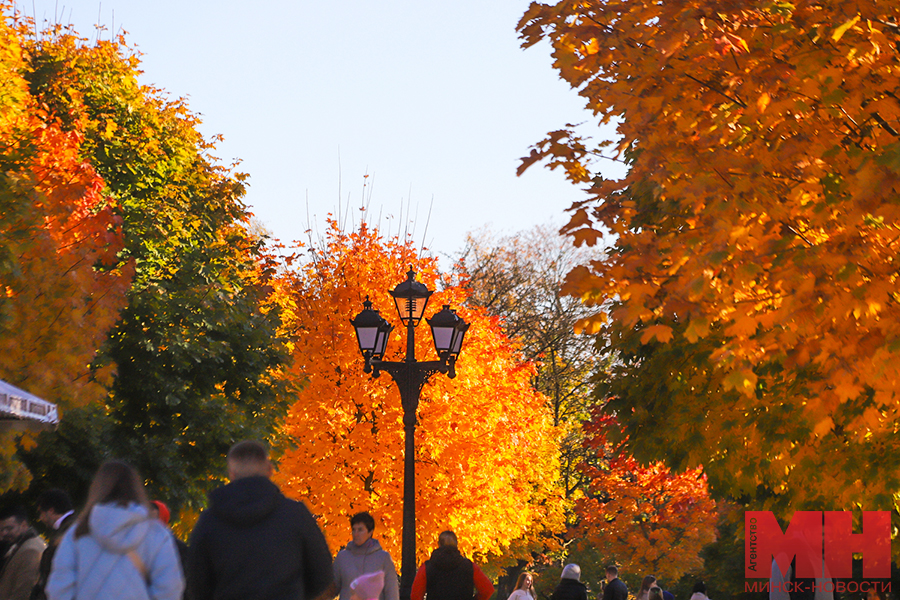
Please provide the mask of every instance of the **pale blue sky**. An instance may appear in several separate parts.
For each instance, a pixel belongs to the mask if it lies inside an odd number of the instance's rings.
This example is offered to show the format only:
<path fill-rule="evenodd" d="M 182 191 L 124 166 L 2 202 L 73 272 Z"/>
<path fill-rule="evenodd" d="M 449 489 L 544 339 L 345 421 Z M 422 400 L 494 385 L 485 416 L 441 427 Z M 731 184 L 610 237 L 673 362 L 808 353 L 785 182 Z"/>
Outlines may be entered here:
<path fill-rule="evenodd" d="M 579 96 L 556 76 L 546 44 L 522 51 L 514 28 L 529 3 L 525 0 L 458 0 L 447 2 L 346 0 L 341 2 L 154 0 L 29 0 L 18 8 L 43 19 L 73 23 L 82 35 L 94 37 L 94 23 L 127 30 L 129 41 L 143 52 L 144 82 L 187 97 L 192 111 L 202 114 L 204 135 L 223 134 L 218 155 L 226 164 L 237 158 L 251 178 L 247 202 L 260 221 L 282 241 L 304 239 L 309 219 L 321 231 L 326 214 L 349 202 L 354 217 L 363 197 L 364 174 L 369 173 L 372 217 L 382 216 L 382 230 L 397 232 L 402 202 L 404 228 L 407 222 L 406 203 L 410 200 L 416 242 L 421 244 L 431 201 L 434 205 L 424 242 L 436 254 L 452 254 L 462 246 L 465 232 L 487 225 L 504 232 L 518 231 L 546 221 L 564 222 L 564 209 L 584 196 L 558 173 L 536 165 L 520 178 L 515 175 L 518 159 L 547 132 L 571 122 L 592 121 Z M 606 177 L 621 177 L 625 171 L 611 161 L 603 165 Z M 610 128 L 596 131 L 597 137 L 615 135 Z"/>

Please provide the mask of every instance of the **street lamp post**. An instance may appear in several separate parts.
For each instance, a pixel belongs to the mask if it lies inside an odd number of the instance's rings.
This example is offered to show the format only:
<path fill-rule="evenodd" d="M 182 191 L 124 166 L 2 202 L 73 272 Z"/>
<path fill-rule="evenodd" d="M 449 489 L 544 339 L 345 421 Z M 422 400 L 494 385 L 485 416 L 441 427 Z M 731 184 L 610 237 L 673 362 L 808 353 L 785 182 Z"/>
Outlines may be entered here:
<path fill-rule="evenodd" d="M 398 386 L 401 398 L 405 436 L 402 547 L 400 593 L 401 600 L 409 600 L 416 568 L 415 527 L 415 497 L 414 438 L 417 408 L 422 387 L 435 372 L 446 373 L 451 379 L 456 376 L 455 366 L 469 325 L 446 305 L 428 321 L 431 328 L 439 361 L 417 361 L 415 357 L 415 328 L 422 319 L 431 293 L 425 285 L 415 280 L 415 272 L 410 268 L 407 279 L 390 292 L 394 299 L 401 320 L 406 327 L 407 345 L 405 360 L 399 362 L 383 361 L 389 335 L 393 328 L 373 307 L 367 296 L 363 310 L 351 321 L 356 331 L 360 350 L 365 360 L 364 371 L 378 378 L 382 371 L 387 372 Z"/>

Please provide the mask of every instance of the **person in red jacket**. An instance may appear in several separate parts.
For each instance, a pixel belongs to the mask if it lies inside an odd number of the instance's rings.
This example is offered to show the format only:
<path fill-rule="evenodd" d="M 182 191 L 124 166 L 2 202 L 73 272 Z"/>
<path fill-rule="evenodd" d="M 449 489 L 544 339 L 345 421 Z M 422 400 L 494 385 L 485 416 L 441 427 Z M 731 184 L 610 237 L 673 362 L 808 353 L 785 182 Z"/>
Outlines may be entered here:
<path fill-rule="evenodd" d="M 411 591 L 411 600 L 423 600 L 427 593 L 428 600 L 472 600 L 474 595 L 479 600 L 487 600 L 494 593 L 494 586 L 481 570 L 459 552 L 457 536 L 451 531 L 444 531 L 439 535 L 438 546 L 432 553 L 430 559 L 425 562 L 416 574 Z"/>

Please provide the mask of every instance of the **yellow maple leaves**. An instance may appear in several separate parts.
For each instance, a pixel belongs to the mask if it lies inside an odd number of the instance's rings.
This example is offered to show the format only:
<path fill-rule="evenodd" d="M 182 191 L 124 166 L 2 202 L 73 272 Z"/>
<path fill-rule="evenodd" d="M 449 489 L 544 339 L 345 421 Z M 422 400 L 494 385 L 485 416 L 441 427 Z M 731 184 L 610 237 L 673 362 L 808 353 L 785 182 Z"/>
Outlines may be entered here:
<path fill-rule="evenodd" d="M 832 41 L 838 42 L 841 38 L 848 30 L 859 22 L 861 18 L 859 14 L 858 14 L 851 19 L 847 21 L 835 29 L 831 36 Z M 869 22 L 870 31 L 871 29 L 871 22 Z"/>

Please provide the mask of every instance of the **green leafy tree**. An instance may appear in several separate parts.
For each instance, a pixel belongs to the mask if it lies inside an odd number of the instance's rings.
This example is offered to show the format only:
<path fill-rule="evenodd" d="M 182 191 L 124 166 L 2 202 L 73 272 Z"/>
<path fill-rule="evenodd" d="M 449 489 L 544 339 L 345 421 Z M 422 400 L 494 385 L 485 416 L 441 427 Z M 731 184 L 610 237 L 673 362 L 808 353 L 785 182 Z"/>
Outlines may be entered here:
<path fill-rule="evenodd" d="M 272 267 L 264 253 L 263 241 L 248 233 L 249 214 L 242 202 L 246 177 L 219 166 L 210 154 L 214 146 L 197 132 L 198 120 L 181 100 L 172 100 L 162 91 L 138 83 L 139 59 L 122 38 L 90 43 L 70 31 L 57 28 L 27 43 L 27 79 L 31 93 L 64 128 L 76 128 L 84 134 L 80 157 L 92 165 L 103 181 L 103 190 L 120 221 L 125 243 L 118 260 L 134 264 L 134 278 L 126 296 L 127 302 L 94 363 L 95 370 L 114 369 L 103 411 L 109 435 L 102 455 L 114 455 L 133 462 L 148 480 L 153 493 L 181 506 L 197 506 L 205 492 L 224 476 L 222 458 L 229 445 L 241 438 L 268 438 L 287 406 L 286 388 L 279 374 L 288 357 L 279 333 L 280 311 L 268 302 Z M 46 435 L 39 443 L 53 445 L 53 435 Z"/>

